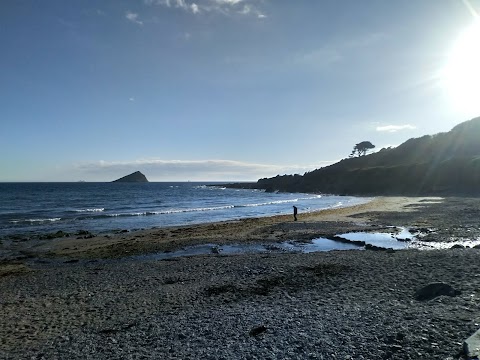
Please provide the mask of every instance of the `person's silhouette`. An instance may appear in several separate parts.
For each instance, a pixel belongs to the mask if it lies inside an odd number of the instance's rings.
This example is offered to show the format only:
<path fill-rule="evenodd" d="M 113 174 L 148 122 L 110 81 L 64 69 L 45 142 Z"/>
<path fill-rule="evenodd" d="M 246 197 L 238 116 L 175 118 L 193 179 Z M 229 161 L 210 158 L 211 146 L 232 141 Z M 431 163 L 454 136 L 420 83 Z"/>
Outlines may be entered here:
<path fill-rule="evenodd" d="M 293 206 L 293 210 L 294 208 L 293 213 L 294 217 L 294 221 L 297 221 L 297 218 L 298 210 L 296 206 Z"/>

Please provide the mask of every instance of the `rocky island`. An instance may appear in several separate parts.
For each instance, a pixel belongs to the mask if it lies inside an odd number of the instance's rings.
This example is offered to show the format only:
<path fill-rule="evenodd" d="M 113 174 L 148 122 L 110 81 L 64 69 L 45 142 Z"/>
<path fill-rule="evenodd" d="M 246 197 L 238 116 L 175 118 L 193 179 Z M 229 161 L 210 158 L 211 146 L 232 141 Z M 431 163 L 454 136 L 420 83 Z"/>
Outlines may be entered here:
<path fill-rule="evenodd" d="M 139 171 L 137 171 L 133 173 L 113 181 L 114 182 L 124 182 L 133 183 L 131 182 L 138 183 L 142 183 L 149 182 L 145 175 Z"/>

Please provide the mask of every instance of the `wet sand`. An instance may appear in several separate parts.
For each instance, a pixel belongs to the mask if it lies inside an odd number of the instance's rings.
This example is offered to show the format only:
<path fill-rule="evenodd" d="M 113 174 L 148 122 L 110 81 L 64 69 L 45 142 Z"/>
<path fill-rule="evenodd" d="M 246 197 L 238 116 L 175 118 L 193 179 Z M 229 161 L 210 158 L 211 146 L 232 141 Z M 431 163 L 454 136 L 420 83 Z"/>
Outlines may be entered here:
<path fill-rule="evenodd" d="M 263 254 L 224 256 L 217 254 L 179 258 L 167 261 L 129 259 L 124 256 L 179 249 L 188 245 L 207 243 L 276 242 L 286 240 L 305 240 L 344 232 L 370 229 L 381 230 L 390 225 L 434 229 L 423 240 L 447 242 L 480 237 L 480 199 L 458 198 L 378 198 L 369 203 L 353 207 L 299 215 L 299 221 L 293 222 L 293 215 L 190 226 L 155 229 L 87 239 L 65 238 L 51 240 L 33 248 L 27 243 L 16 260 L 4 261 L 0 267 L 0 320 L 0 359 L 42 358 L 99 359 L 183 359 L 187 358 L 226 359 L 461 359 L 462 341 L 480 326 L 478 307 L 480 303 L 480 250 L 471 248 L 427 251 L 410 250 L 392 251 L 336 251 L 305 254 Z M 444 282 L 460 292 L 455 296 L 440 296 L 427 300 L 417 300 L 415 291 L 431 282 Z"/>
<path fill-rule="evenodd" d="M 330 235 L 340 232 L 353 231 L 359 231 L 366 228 L 370 229 L 372 224 L 370 213 L 375 212 L 384 213 L 411 212 L 415 210 L 414 206 L 421 206 L 440 200 L 435 198 L 380 197 L 365 204 L 349 207 L 332 209 L 309 213 L 299 214 L 297 222 L 293 221 L 293 215 L 287 215 L 258 218 L 253 218 L 215 223 L 157 229 L 151 229 L 129 233 L 123 233 L 112 236 L 100 236 L 85 239 L 73 237 L 44 241 L 42 245 L 32 249 L 37 255 L 41 253 L 50 256 L 60 256 L 84 258 L 111 257 L 124 257 L 130 255 L 175 250 L 185 246 L 209 243 L 218 244 L 264 242 L 277 242 L 287 240 L 308 240 L 315 237 Z"/>

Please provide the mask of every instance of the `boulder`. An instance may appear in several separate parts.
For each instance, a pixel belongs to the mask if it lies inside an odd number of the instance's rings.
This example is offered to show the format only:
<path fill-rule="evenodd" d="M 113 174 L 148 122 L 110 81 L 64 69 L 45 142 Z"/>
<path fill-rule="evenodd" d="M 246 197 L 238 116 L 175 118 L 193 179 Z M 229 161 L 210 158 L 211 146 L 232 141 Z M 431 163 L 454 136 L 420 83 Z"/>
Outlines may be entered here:
<path fill-rule="evenodd" d="M 261 325 L 256 327 L 255 327 L 250 330 L 249 335 L 252 336 L 257 336 L 267 331 L 267 327 L 265 325 Z"/>
<path fill-rule="evenodd" d="M 421 301 L 425 301 L 430 300 L 442 295 L 454 297 L 462 293 L 458 290 L 454 289 L 453 287 L 445 283 L 439 282 L 437 283 L 431 283 L 421 288 L 416 291 L 414 296 L 416 300 Z"/>
<path fill-rule="evenodd" d="M 463 348 L 464 352 L 468 359 L 477 359 L 480 355 L 480 330 L 478 330 L 467 339 L 465 340 L 463 344 Z"/>

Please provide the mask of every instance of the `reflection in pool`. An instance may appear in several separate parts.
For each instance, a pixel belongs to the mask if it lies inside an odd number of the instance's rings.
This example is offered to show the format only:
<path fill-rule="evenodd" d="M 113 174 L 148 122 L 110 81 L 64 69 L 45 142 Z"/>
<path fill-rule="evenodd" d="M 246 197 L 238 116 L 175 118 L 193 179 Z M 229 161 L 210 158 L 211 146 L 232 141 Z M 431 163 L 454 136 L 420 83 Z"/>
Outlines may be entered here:
<path fill-rule="evenodd" d="M 363 249 L 363 246 L 347 243 L 343 243 L 328 239 L 320 238 L 307 243 L 303 242 L 289 241 L 279 243 L 263 244 L 238 244 L 220 245 L 210 244 L 196 245 L 170 252 L 164 252 L 138 256 L 134 256 L 134 258 L 145 260 L 161 260 L 179 257 L 213 254 L 226 255 L 251 254 L 260 253 L 308 253 L 321 251 Z"/>
<path fill-rule="evenodd" d="M 390 232 L 354 232 L 335 235 L 337 239 L 317 238 L 307 242 L 293 241 L 286 241 L 277 243 L 257 244 L 230 244 L 226 245 L 206 244 L 190 246 L 174 251 L 149 254 L 131 257 L 134 259 L 143 260 L 162 260 L 174 258 L 201 255 L 231 255 L 265 253 L 308 253 L 324 251 L 341 250 L 364 250 L 366 245 L 371 245 L 379 248 L 399 250 L 404 249 L 419 249 L 423 250 L 434 249 L 446 249 L 458 244 L 465 246 L 472 247 L 480 244 L 480 240 L 460 241 L 444 243 L 440 242 L 425 242 L 417 239 L 422 238 L 422 234 L 405 228 L 392 227 Z"/>
<path fill-rule="evenodd" d="M 377 232 L 373 233 L 369 232 L 354 232 L 342 234 L 337 235 L 338 237 L 352 241 L 361 241 L 367 244 L 372 245 L 383 248 L 402 249 L 409 248 L 409 242 L 416 239 L 408 230 L 404 228 L 400 228 L 400 232 Z M 392 228 L 392 230 L 396 230 L 396 228 Z"/>

